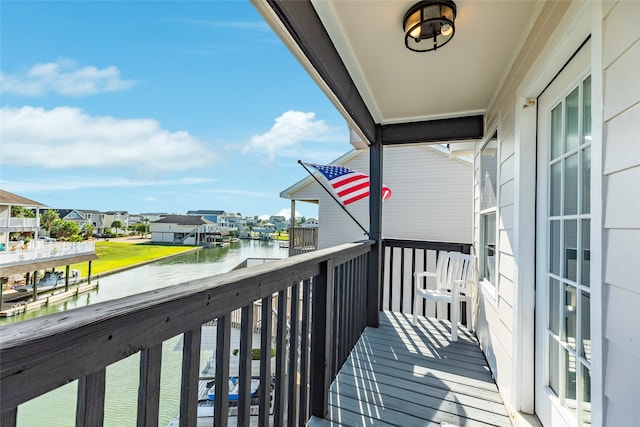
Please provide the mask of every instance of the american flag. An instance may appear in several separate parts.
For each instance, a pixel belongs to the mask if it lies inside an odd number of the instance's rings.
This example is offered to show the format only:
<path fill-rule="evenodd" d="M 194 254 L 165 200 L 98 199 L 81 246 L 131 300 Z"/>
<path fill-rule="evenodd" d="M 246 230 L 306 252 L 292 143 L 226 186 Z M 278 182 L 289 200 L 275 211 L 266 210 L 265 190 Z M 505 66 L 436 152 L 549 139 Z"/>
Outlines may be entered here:
<path fill-rule="evenodd" d="M 366 197 L 370 195 L 370 187 L 369 176 L 346 167 L 333 165 L 324 165 L 305 163 L 305 165 L 312 167 L 321 173 L 329 182 L 341 201 L 345 206 Z M 383 184 L 382 189 L 382 199 L 385 200 L 391 198 L 391 190 Z"/>

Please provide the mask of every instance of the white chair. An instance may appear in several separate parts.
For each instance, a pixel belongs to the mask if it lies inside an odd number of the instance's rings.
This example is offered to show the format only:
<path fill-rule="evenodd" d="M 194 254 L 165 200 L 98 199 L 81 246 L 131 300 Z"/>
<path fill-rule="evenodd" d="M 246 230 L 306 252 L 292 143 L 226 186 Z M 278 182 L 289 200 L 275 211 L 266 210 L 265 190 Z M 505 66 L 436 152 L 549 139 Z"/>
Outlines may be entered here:
<path fill-rule="evenodd" d="M 471 330 L 471 300 L 468 286 L 473 283 L 473 269 L 475 260 L 475 256 L 454 252 L 441 251 L 436 266 L 436 272 L 414 272 L 416 285 L 415 292 L 415 302 L 413 314 L 413 324 L 416 325 L 418 306 L 420 298 L 442 303 L 451 303 L 451 341 L 457 341 L 458 308 L 462 302 L 466 303 L 467 324 Z M 428 276 L 435 278 L 436 289 L 427 289 L 422 286 Z"/>

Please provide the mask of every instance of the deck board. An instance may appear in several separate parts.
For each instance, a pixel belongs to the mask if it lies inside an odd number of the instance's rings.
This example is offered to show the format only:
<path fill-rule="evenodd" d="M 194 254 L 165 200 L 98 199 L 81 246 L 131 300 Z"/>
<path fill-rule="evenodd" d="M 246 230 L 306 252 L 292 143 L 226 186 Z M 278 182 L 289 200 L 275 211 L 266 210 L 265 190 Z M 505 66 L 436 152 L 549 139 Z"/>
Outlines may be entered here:
<path fill-rule="evenodd" d="M 438 426 L 444 425 L 467 426 L 510 426 L 511 422 L 483 354 L 475 337 L 462 326 L 459 330 L 459 341 L 449 342 L 450 331 L 448 322 L 439 319 L 419 318 L 418 325 L 414 327 L 409 316 L 393 312 L 381 312 L 379 328 L 366 328 L 332 385 L 330 391 L 328 421 L 333 425 L 353 426 L 363 425 Z"/>

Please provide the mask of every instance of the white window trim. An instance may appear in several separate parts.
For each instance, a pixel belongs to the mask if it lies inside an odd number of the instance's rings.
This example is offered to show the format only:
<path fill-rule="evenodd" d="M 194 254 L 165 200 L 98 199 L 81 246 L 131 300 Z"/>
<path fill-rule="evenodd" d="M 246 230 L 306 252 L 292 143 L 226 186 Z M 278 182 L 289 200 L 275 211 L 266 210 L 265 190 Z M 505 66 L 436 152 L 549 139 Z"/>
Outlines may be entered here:
<path fill-rule="evenodd" d="M 477 253 L 478 263 L 478 273 L 480 270 L 480 258 L 482 254 L 482 244 L 481 237 L 482 233 L 480 217 L 484 214 L 494 212 L 496 213 L 495 237 L 496 241 L 495 252 L 495 283 L 492 283 L 488 280 L 478 277 L 478 285 L 485 299 L 494 309 L 498 309 L 499 282 L 500 280 L 499 262 L 500 254 L 499 239 L 500 219 L 500 175 L 501 145 L 499 125 L 496 123 L 490 127 L 486 137 L 482 140 L 478 153 L 479 171 L 482 172 L 482 151 L 496 134 L 496 202 L 495 207 L 485 209 L 481 209 L 481 197 L 480 178 L 478 181 L 478 211 L 477 215 L 478 225 L 478 249 Z"/>
<path fill-rule="evenodd" d="M 482 192 L 480 188 L 480 180 L 478 180 L 478 210 L 475 217 L 478 222 L 478 235 L 476 257 L 479 259 L 476 267 L 478 272 L 478 288 L 481 292 L 486 302 L 496 310 L 498 309 L 498 292 L 500 280 L 500 270 L 499 266 L 500 252 L 500 241 L 499 237 L 500 225 L 500 159 L 501 152 L 500 139 L 499 120 L 496 120 L 492 125 L 487 128 L 486 136 L 479 145 L 477 156 L 478 166 L 478 173 L 480 173 L 482 168 L 482 151 L 493 137 L 497 133 L 496 142 L 496 203 L 495 207 L 484 209 L 480 209 L 480 196 Z M 481 248 L 482 243 L 481 238 L 482 232 L 480 220 L 482 214 L 496 212 L 496 223 L 495 236 L 496 240 L 495 257 L 495 284 L 483 278 L 480 278 L 480 257 L 482 253 Z"/>

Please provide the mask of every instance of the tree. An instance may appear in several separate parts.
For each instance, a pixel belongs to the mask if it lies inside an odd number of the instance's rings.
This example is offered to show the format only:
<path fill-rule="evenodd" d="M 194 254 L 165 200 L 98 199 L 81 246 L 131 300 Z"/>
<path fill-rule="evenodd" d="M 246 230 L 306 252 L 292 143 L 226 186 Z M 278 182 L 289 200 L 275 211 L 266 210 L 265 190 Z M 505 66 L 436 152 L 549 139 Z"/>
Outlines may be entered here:
<path fill-rule="evenodd" d="M 51 235 L 50 234 L 52 225 L 55 221 L 60 219 L 58 212 L 54 210 L 49 209 L 40 213 L 40 227 L 46 231 L 47 236 Z"/>
<path fill-rule="evenodd" d="M 12 206 L 11 209 L 11 217 L 18 218 L 34 218 L 35 214 L 33 210 L 20 206 Z"/>
<path fill-rule="evenodd" d="M 135 227 L 135 231 L 139 234 L 143 236 L 143 238 L 146 237 L 147 229 L 147 225 L 144 223 L 137 223 Z"/>
<path fill-rule="evenodd" d="M 85 239 L 87 239 L 92 236 L 95 230 L 95 226 L 93 224 L 85 223 L 80 230 L 80 235 Z"/>
<path fill-rule="evenodd" d="M 80 235 L 80 228 L 77 223 L 73 222 L 66 221 L 59 219 L 54 221 L 51 227 L 51 233 L 55 234 L 57 238 L 64 240 L 72 240 L 73 236 Z"/>
<path fill-rule="evenodd" d="M 124 226 L 120 220 L 116 220 L 112 222 L 111 227 L 116 229 L 116 236 L 118 236 L 118 230 Z"/>

